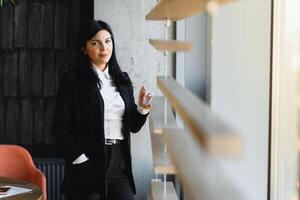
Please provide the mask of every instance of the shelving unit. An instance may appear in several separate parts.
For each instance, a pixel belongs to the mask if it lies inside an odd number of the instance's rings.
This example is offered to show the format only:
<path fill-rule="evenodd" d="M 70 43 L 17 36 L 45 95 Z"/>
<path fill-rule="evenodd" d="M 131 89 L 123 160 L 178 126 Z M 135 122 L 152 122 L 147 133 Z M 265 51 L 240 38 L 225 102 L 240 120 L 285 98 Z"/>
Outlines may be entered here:
<path fill-rule="evenodd" d="M 212 0 L 160 0 L 157 4 L 146 16 L 146 20 L 160 20 L 162 21 L 168 19 L 172 21 L 175 21 L 190 17 L 199 13 L 207 10 L 207 3 L 212 2 Z M 222 5 L 231 1 L 233 0 L 215 0 L 213 1 L 219 5 Z"/>
<path fill-rule="evenodd" d="M 167 127 L 172 128 L 177 127 L 176 120 L 171 108 L 170 105 L 167 105 L 167 112 L 166 125 L 164 122 L 164 105 L 165 97 L 159 96 L 161 97 L 156 96 L 158 97 L 153 97 L 152 103 L 152 107 L 151 112 L 149 116 L 149 122 L 150 132 L 156 134 L 161 134 L 164 127 Z"/>
<path fill-rule="evenodd" d="M 212 155 L 229 156 L 235 157 L 240 155 L 241 151 L 241 141 L 237 133 L 233 130 L 227 125 L 218 118 L 204 102 L 200 99 L 177 83 L 178 82 L 171 77 L 164 78 L 166 77 L 159 76 L 157 79 L 157 84 L 160 89 L 168 100 L 174 109 L 179 113 L 186 125 L 191 131 L 191 132 L 198 141 L 207 152 Z"/>
<path fill-rule="evenodd" d="M 161 134 L 155 134 L 151 133 L 151 137 L 152 153 L 153 157 L 154 173 L 157 174 L 176 174 L 176 169 L 170 160 L 168 155 L 166 151 L 165 150 L 165 146 Z"/>
<path fill-rule="evenodd" d="M 154 48 L 164 53 L 165 67 L 165 72 L 163 76 L 157 78 L 157 84 L 160 89 L 166 98 L 155 98 L 152 105 L 152 113 L 150 117 L 151 142 L 153 151 L 154 171 L 160 173 L 164 173 L 164 182 L 151 182 L 151 186 L 150 191 L 160 191 L 158 195 L 150 195 L 149 199 L 173 199 L 169 196 L 170 186 L 174 184 L 166 182 L 166 174 L 171 172 L 166 169 L 171 165 L 174 170 L 176 167 L 176 172 L 183 181 L 185 189 L 188 193 L 189 199 L 201 199 L 212 200 L 216 199 L 233 200 L 241 200 L 243 199 L 236 189 L 224 175 L 222 171 L 211 155 L 236 157 L 241 155 L 241 141 L 237 134 L 217 117 L 206 104 L 182 87 L 172 78 L 168 76 L 167 65 L 168 67 L 167 58 L 168 52 L 177 52 L 182 51 L 187 52 L 192 50 L 192 43 L 185 41 L 168 40 L 168 28 L 171 22 L 183 19 L 194 15 L 202 11 L 206 11 L 208 7 L 221 5 L 233 0 L 159 0 L 156 6 L 146 15 L 146 20 L 160 20 L 165 21 L 165 36 L 164 40 L 154 39 L 150 39 L 149 42 Z M 176 123 L 175 119 L 168 102 L 185 123 L 186 128 L 179 128 Z M 169 161 L 169 155 L 172 163 Z"/>
<path fill-rule="evenodd" d="M 183 51 L 191 51 L 192 49 L 192 44 L 193 43 L 184 41 L 168 40 L 164 40 L 150 39 L 149 42 L 153 47 L 160 51 L 176 52 Z"/>
<path fill-rule="evenodd" d="M 179 129 L 165 129 L 162 135 L 167 143 L 171 159 L 174 163 L 177 168 L 179 174 L 183 181 L 188 192 L 189 199 L 192 199 L 199 200 L 197 199 L 214 200 L 220 199 L 225 200 L 241 200 L 243 199 L 237 189 L 230 182 L 223 171 L 219 166 L 216 161 L 210 158 L 190 135 Z"/>
<path fill-rule="evenodd" d="M 163 189 L 162 191 L 163 185 L 164 183 L 160 181 L 151 181 L 151 187 L 150 185 L 151 190 L 149 192 L 148 196 L 148 200 L 178 200 L 178 199 L 174 186 L 172 182 L 167 182 L 166 185 L 167 191 L 165 196 Z"/>

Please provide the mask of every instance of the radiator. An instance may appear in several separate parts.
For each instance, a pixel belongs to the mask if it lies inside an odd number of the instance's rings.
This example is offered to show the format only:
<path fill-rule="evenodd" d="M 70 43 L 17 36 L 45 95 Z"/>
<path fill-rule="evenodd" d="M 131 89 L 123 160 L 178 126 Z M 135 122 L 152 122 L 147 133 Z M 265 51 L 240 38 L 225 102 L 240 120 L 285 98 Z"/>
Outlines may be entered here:
<path fill-rule="evenodd" d="M 60 192 L 60 189 L 64 174 L 64 160 L 62 159 L 34 159 L 34 162 L 37 168 L 39 169 L 45 174 L 47 182 L 47 200 L 64 200 L 63 196 Z"/>

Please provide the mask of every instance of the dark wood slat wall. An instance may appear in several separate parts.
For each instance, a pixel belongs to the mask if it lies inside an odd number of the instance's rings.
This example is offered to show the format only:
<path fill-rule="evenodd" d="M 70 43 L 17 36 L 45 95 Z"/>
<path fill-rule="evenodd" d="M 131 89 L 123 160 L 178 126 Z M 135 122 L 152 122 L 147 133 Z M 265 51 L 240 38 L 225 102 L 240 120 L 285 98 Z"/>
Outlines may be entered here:
<path fill-rule="evenodd" d="M 43 92 L 43 76 L 42 53 L 40 50 L 36 49 L 31 51 L 30 54 L 29 64 L 31 73 L 30 75 L 30 79 L 31 95 L 35 97 L 41 97 Z"/>
<path fill-rule="evenodd" d="M 2 66 L 3 86 L 3 95 L 6 96 L 12 97 L 13 96 L 17 96 L 17 88 L 18 90 L 17 84 L 18 78 L 17 74 L 18 62 L 18 56 L 17 52 L 12 50 L 7 50 L 9 51 L 3 52 L 2 61 Z"/>
<path fill-rule="evenodd" d="M 78 1 L 74 1 L 69 10 L 69 15 L 74 17 L 69 17 L 68 26 L 69 26 L 68 29 L 70 33 L 68 36 L 68 40 L 69 48 L 74 49 L 76 49 L 78 46 L 78 42 L 79 36 L 80 24 L 77 22 L 80 22 L 81 18 L 80 20 L 80 2 Z"/>
<path fill-rule="evenodd" d="M 55 52 L 53 51 L 47 51 L 43 53 L 43 58 L 44 64 L 43 62 L 44 70 L 43 80 L 44 82 L 44 88 L 43 95 L 46 96 L 54 96 L 55 92 Z"/>
<path fill-rule="evenodd" d="M 3 9 L 0 9 L 0 49 L 2 49 L 2 39 L 3 41 L 2 34 L 2 26 L 3 16 L 2 12 L 3 14 Z"/>
<path fill-rule="evenodd" d="M 24 50 L 20 50 L 19 53 L 18 72 L 18 80 L 19 92 L 19 96 L 24 97 L 30 97 L 30 67 L 28 51 Z"/>
<path fill-rule="evenodd" d="M 47 157 L 57 156 L 57 149 L 49 128 L 52 120 L 54 110 L 55 96 L 61 75 L 68 70 L 76 67 L 78 60 L 78 49 L 79 32 L 81 24 L 87 20 L 93 18 L 93 0 L 18 0 L 16 7 L 7 1 L 5 5 L 0 8 L 0 143 L 18 144 L 25 147 L 36 157 Z"/>
<path fill-rule="evenodd" d="M 54 142 L 54 140 L 52 136 L 51 135 L 50 128 L 49 130 L 48 126 L 49 128 L 52 121 L 52 119 L 54 112 L 54 104 L 55 100 L 54 98 L 50 98 L 45 101 L 44 108 L 45 113 L 44 122 L 44 127 L 45 143 L 49 144 L 53 144 Z"/>
<path fill-rule="evenodd" d="M 40 46 L 40 33 L 41 27 L 40 29 L 41 24 L 40 22 L 41 18 L 40 14 L 41 8 L 40 4 L 38 0 L 30 0 L 29 3 L 28 22 L 28 47 L 31 48 L 39 48 Z"/>
<path fill-rule="evenodd" d="M 55 58 L 55 64 L 56 68 L 55 75 L 55 81 L 56 79 L 55 84 L 56 82 L 55 87 L 55 91 L 57 91 L 59 84 L 61 75 L 66 71 L 67 71 L 67 60 L 63 60 L 64 58 L 67 58 L 66 53 L 63 51 L 56 51 Z M 63 61 L 62 63 L 62 59 Z"/>
<path fill-rule="evenodd" d="M 74 69 L 76 68 L 76 64 L 78 61 L 78 52 L 76 51 L 71 51 L 69 52 L 68 53 L 68 61 L 67 65 L 68 69 Z"/>
<path fill-rule="evenodd" d="M 14 10 L 14 47 L 20 47 L 18 48 L 26 47 L 27 37 L 27 18 L 28 8 L 28 4 L 27 0 L 21 0 L 23 1 L 19 1 Z"/>
<path fill-rule="evenodd" d="M 38 99 L 33 102 L 34 111 L 34 115 L 33 138 L 33 143 L 43 143 L 44 141 L 44 134 L 39 134 L 42 133 L 43 133 L 44 123 L 44 109 L 43 100 L 39 99 Z"/>
<path fill-rule="evenodd" d="M 19 100 L 12 98 L 9 99 L 7 99 L 6 106 L 6 142 L 15 144 L 19 143 L 19 125 L 18 127 L 20 119 L 19 118 Z"/>
<path fill-rule="evenodd" d="M 0 49 L 0 96 L 2 96 L 3 86 L 3 80 L 2 65 L 2 53 Z M 1 37 L 1 17 L 0 19 L 0 39 Z M 0 41 L 0 47 L 1 45 L 1 39 Z M 0 18 L 1 16 L 1 11 L 0 13 Z M 0 119 L 1 121 L 1 117 Z M 0 130 L 1 132 L 1 128 Z"/>
<path fill-rule="evenodd" d="M 65 49 L 67 45 L 67 39 L 68 23 L 67 25 L 68 19 L 68 9 L 66 4 L 62 2 L 58 1 L 56 1 L 55 4 L 55 11 L 56 9 L 55 15 L 55 19 L 54 32 L 55 40 L 54 44 L 56 49 Z"/>
<path fill-rule="evenodd" d="M 41 35 L 40 46 L 43 48 L 53 48 L 54 34 L 53 36 L 54 28 L 54 0 L 41 0 L 41 11 L 40 9 L 41 15 L 41 22 L 40 20 L 41 26 Z"/>
<path fill-rule="evenodd" d="M 2 8 L 2 14 L 1 19 L 2 23 L 2 27 L 1 32 L 2 30 L 1 39 L 1 45 L 2 49 L 12 49 L 13 47 L 13 35 L 14 37 L 13 30 L 13 17 L 14 9 L 12 5 L 10 4 Z"/>
<path fill-rule="evenodd" d="M 20 117 L 21 115 L 20 124 L 20 143 L 23 144 L 31 144 L 32 140 L 33 124 L 33 111 L 32 104 L 29 98 L 28 98 L 21 100 L 21 112 Z"/>
<path fill-rule="evenodd" d="M 0 141 L 5 141 L 6 137 L 5 139 L 5 126 L 4 122 L 5 124 L 4 118 L 5 114 L 4 99 L 2 98 L 0 98 Z"/>

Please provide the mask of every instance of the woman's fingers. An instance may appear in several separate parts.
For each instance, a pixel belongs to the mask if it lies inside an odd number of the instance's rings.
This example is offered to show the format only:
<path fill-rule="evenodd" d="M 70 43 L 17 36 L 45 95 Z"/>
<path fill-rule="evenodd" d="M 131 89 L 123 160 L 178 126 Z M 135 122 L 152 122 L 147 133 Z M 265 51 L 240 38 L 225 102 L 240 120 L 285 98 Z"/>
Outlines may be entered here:
<path fill-rule="evenodd" d="M 141 92 L 142 94 L 146 94 L 147 90 L 143 85 L 141 88 Z"/>
<path fill-rule="evenodd" d="M 147 93 L 145 97 L 144 98 L 144 104 L 148 106 L 149 105 L 151 104 L 152 98 L 152 94 L 151 93 Z"/>
<path fill-rule="evenodd" d="M 140 90 L 139 99 L 139 105 L 143 107 L 144 108 L 150 108 L 151 106 L 152 94 L 146 91 L 148 90 L 143 86 L 142 86 Z"/>
<path fill-rule="evenodd" d="M 145 96 L 146 90 L 144 86 L 142 86 L 140 90 L 139 97 L 139 105 L 143 106 L 142 105 L 144 96 Z"/>

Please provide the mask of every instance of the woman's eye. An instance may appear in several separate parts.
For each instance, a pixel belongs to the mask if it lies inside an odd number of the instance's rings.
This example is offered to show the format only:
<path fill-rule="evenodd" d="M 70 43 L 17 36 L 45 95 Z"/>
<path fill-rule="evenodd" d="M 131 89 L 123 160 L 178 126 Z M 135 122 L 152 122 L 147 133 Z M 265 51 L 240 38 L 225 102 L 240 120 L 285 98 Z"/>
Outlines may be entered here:
<path fill-rule="evenodd" d="M 108 45 L 111 41 L 112 40 L 106 40 L 106 42 Z"/>
<path fill-rule="evenodd" d="M 91 45 L 95 46 L 99 46 L 100 44 L 100 43 L 95 41 L 91 43 L 93 44 Z"/>

